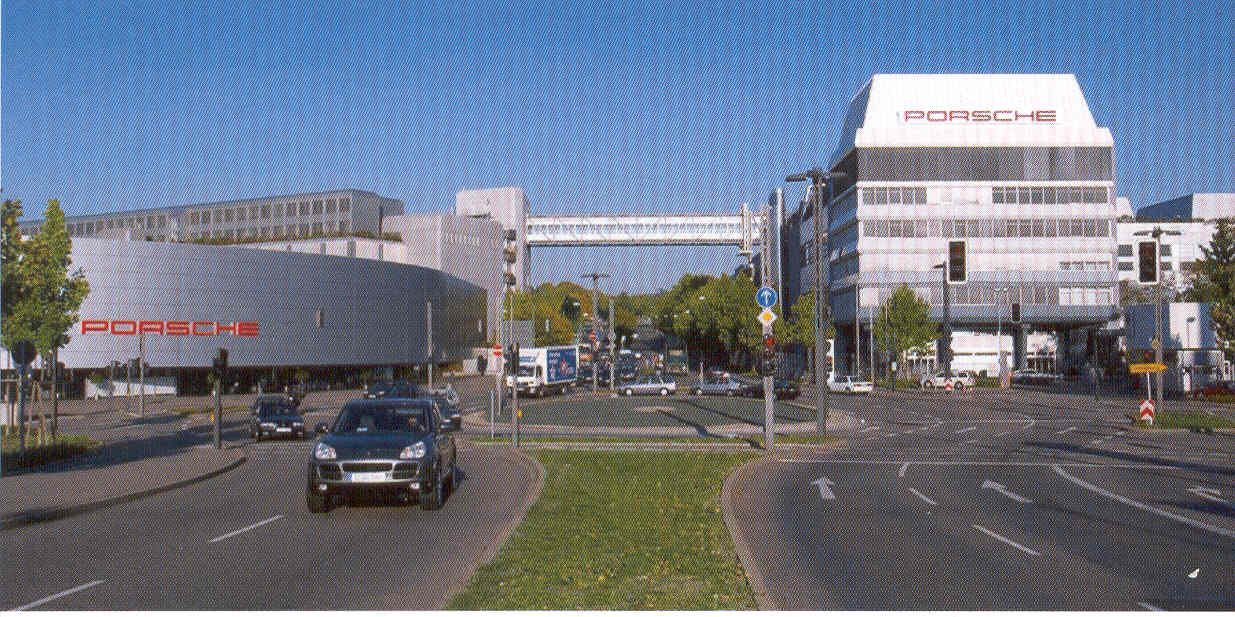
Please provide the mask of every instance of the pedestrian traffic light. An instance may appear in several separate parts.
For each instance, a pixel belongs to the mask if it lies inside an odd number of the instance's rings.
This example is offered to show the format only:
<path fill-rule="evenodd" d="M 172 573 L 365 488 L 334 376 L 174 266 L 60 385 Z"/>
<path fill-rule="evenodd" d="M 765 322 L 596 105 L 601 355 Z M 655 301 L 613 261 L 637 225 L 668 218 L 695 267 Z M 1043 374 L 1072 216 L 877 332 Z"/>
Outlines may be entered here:
<path fill-rule="evenodd" d="M 773 334 L 766 334 L 763 339 L 764 348 L 769 350 L 774 348 L 775 344 L 775 340 Z"/>
<path fill-rule="evenodd" d="M 1020 323 L 1021 319 L 1021 308 L 1020 303 L 1012 303 L 1011 308 L 1011 319 L 1012 323 Z"/>
<path fill-rule="evenodd" d="M 228 369 L 228 351 L 224 348 L 218 348 L 216 356 L 214 359 L 213 364 L 215 372 L 221 375 Z"/>
<path fill-rule="evenodd" d="M 1153 241 L 1142 241 L 1138 243 L 1138 255 L 1139 259 L 1138 282 L 1147 284 L 1158 283 L 1158 271 L 1157 264 L 1158 256 L 1157 243 Z"/>
<path fill-rule="evenodd" d="M 948 281 L 951 283 L 964 283 L 966 280 L 966 241 L 949 241 L 948 266 Z"/>

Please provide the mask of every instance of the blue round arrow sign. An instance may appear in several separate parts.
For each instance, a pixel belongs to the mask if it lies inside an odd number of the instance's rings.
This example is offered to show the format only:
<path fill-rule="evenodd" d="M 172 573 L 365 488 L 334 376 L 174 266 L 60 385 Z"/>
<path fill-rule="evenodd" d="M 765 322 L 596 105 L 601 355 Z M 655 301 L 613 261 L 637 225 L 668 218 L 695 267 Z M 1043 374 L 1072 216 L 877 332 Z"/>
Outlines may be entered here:
<path fill-rule="evenodd" d="M 776 291 L 770 287 L 764 286 L 759 289 L 756 294 L 757 303 L 763 308 L 769 308 L 775 305 L 778 299 L 778 295 Z"/>

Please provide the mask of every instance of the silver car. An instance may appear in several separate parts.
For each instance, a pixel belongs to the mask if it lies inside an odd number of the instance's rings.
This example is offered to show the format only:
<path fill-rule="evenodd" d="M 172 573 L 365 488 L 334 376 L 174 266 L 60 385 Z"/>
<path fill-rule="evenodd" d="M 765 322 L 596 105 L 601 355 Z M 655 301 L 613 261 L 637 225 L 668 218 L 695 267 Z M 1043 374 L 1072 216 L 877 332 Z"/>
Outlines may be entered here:
<path fill-rule="evenodd" d="M 627 396 L 638 395 L 648 395 L 657 394 L 661 396 L 667 396 L 676 392 L 676 382 L 668 377 L 657 375 L 650 375 L 633 382 L 627 383 L 621 386 L 620 391 Z"/>

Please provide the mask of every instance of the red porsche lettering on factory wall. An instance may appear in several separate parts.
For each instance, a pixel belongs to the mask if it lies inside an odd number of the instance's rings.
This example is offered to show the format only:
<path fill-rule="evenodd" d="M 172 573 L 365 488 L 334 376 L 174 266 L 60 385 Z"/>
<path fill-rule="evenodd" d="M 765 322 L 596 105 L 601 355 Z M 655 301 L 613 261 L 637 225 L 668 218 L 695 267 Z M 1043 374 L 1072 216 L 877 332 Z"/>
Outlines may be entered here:
<path fill-rule="evenodd" d="M 906 123 L 915 122 L 944 123 L 960 122 L 977 123 L 995 122 L 1000 123 L 1029 122 L 1034 123 L 1054 123 L 1057 119 L 1057 110 L 1033 110 L 1027 111 L 1005 110 L 905 110 L 902 114 L 901 121 Z"/>
<path fill-rule="evenodd" d="M 116 335 L 156 334 L 170 336 L 217 336 L 225 334 L 246 337 L 258 337 L 260 333 L 259 321 L 229 322 L 174 320 L 122 320 L 82 320 L 80 330 L 82 334 L 93 333 L 104 333 Z"/>

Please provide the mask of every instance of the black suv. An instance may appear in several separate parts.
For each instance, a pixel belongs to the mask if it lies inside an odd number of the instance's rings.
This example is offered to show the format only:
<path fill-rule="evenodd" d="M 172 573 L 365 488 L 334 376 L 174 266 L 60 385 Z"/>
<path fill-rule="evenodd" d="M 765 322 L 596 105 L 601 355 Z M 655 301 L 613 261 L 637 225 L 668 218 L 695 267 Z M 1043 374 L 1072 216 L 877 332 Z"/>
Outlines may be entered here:
<path fill-rule="evenodd" d="M 315 513 L 327 511 L 335 498 L 378 492 L 396 495 L 405 502 L 415 499 L 427 510 L 440 508 L 456 479 L 456 448 L 453 427 L 441 418 L 437 405 L 430 399 L 413 399 L 353 400 L 344 405 L 329 430 L 325 422 L 317 424 L 316 431 L 322 436 L 311 449 L 307 473 L 306 500 L 308 511 Z"/>
<path fill-rule="evenodd" d="M 258 398 L 251 407 L 250 420 L 250 436 L 256 441 L 260 441 L 264 437 L 292 437 L 300 439 L 304 438 L 305 434 L 304 415 L 282 395 L 263 395 Z"/>
<path fill-rule="evenodd" d="M 370 399 L 403 398 L 419 398 L 426 395 L 417 385 L 404 381 L 379 381 L 370 385 L 365 393 L 365 398 Z"/>

